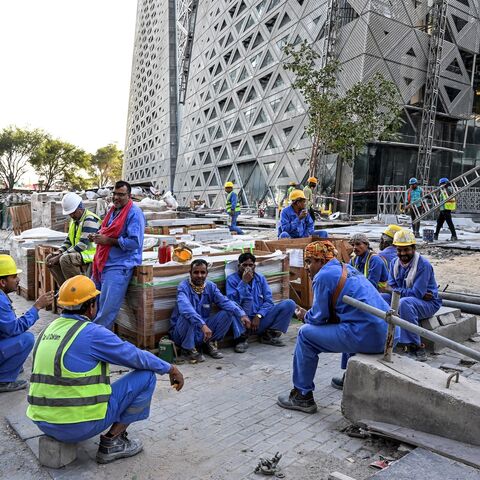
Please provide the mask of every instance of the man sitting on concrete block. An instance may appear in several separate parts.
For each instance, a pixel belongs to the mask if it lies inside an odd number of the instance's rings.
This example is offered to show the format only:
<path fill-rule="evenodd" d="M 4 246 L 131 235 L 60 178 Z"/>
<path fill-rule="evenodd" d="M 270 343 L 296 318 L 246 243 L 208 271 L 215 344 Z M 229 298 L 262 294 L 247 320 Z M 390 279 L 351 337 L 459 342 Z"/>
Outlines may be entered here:
<path fill-rule="evenodd" d="M 190 278 L 181 282 L 177 289 L 177 301 L 171 319 L 170 335 L 174 342 L 182 347 L 188 358 L 192 363 L 203 362 L 205 359 L 199 348 L 216 360 L 224 356 L 218 351 L 216 342 L 224 338 L 234 321 L 238 321 L 246 328 L 250 328 L 251 324 L 249 317 L 236 303 L 230 300 L 221 293 L 215 283 L 207 280 L 208 270 L 208 263 L 202 259 L 198 259 L 191 262 L 190 273 Z M 214 304 L 221 309 L 217 314 L 211 314 L 211 309 Z"/>
<path fill-rule="evenodd" d="M 24 363 L 34 345 L 34 335 L 27 330 L 39 319 L 39 310 L 51 304 L 53 300 L 53 292 L 48 292 L 40 296 L 31 308 L 23 315 L 17 317 L 14 311 L 8 294 L 16 291 L 19 283 L 18 274 L 22 272 L 16 266 L 14 259 L 9 255 L 0 255 L 0 393 L 14 391 L 26 388 L 27 382 L 18 378 Z"/>
<path fill-rule="evenodd" d="M 325 353 L 342 352 L 342 368 L 346 369 L 347 359 L 355 353 L 379 353 L 383 351 L 387 335 L 388 325 L 384 320 L 344 303 L 342 299 L 345 294 L 387 312 L 389 307 L 372 284 L 352 266 L 340 263 L 335 257 L 337 253 L 333 244 L 328 241 L 310 243 L 305 249 L 304 256 L 305 267 L 313 281 L 313 291 L 314 295 L 311 309 L 307 311 L 297 307 L 296 315 L 305 323 L 299 330 L 293 361 L 293 388 L 289 394 L 279 396 L 277 403 L 283 408 L 313 413 L 318 409 L 313 396 L 315 374 L 318 363 L 318 353 Z M 332 379 L 335 388 L 343 388 L 343 378 Z"/>
<path fill-rule="evenodd" d="M 128 438 L 127 429 L 130 423 L 146 419 L 149 415 L 151 399 L 156 385 L 156 374 L 169 374 L 171 383 L 178 391 L 183 387 L 184 379 L 178 369 L 147 351 L 140 350 L 130 343 L 123 341 L 108 329 L 91 321 L 96 316 L 96 297 L 100 294 L 92 280 L 81 274 L 66 281 L 59 290 L 58 304 L 64 308 L 62 315 L 50 324 L 38 339 L 34 348 L 27 415 L 48 436 L 62 443 L 76 443 L 90 438 L 108 429 L 107 434 L 101 435 L 96 460 L 100 463 L 108 463 L 118 459 L 133 456 L 143 449 L 142 441 Z M 135 369 L 110 385 L 109 363 Z"/>
<path fill-rule="evenodd" d="M 439 310 L 442 304 L 438 291 L 433 268 L 426 258 L 416 252 L 416 239 L 414 234 L 407 230 L 401 230 L 395 234 L 393 244 L 397 249 L 398 258 L 390 266 L 388 286 L 383 289 L 383 298 L 390 303 L 391 297 L 391 292 L 398 292 L 401 296 L 399 306 L 399 317 L 418 326 L 420 320 L 431 317 Z M 417 334 L 401 329 L 399 345 L 413 357 L 422 362 L 427 360 L 425 348 Z"/>
<path fill-rule="evenodd" d="M 293 190 L 290 195 L 289 198 L 291 205 L 290 205 L 282 210 L 278 227 L 278 239 L 291 238 L 305 238 L 314 235 L 323 238 L 327 238 L 328 236 L 326 231 L 321 230 L 315 231 L 314 228 L 314 223 L 306 207 L 307 200 L 303 191 L 301 190 Z"/>
<path fill-rule="evenodd" d="M 296 307 L 296 303 L 289 299 L 282 301 L 275 305 L 272 299 L 272 292 L 264 276 L 255 272 L 256 258 L 252 253 L 247 252 L 241 254 L 238 259 L 238 271 L 228 276 L 226 283 L 226 290 L 228 298 L 238 304 L 247 314 L 251 322 L 251 327 L 248 331 L 241 322 L 236 320 L 233 325 L 234 333 L 237 338 L 235 349 L 236 353 L 244 353 L 248 348 L 248 337 L 250 332 L 258 334 L 261 342 L 275 346 L 285 346 L 284 342 L 280 338 L 287 330 Z"/>

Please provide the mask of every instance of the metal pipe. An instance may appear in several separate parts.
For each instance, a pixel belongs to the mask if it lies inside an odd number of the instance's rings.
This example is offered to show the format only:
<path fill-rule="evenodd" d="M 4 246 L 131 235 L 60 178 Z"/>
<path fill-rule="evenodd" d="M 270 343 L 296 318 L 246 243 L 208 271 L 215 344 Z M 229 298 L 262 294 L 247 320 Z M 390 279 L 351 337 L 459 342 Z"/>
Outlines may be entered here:
<path fill-rule="evenodd" d="M 449 292 L 439 292 L 439 296 L 443 299 L 458 302 L 469 304 L 480 305 L 480 297 L 470 296 L 468 294 L 464 294 Z"/>
<path fill-rule="evenodd" d="M 464 312 L 467 313 L 478 315 L 480 315 L 480 305 L 469 303 L 465 303 L 456 301 L 448 300 L 443 300 L 442 298 L 442 304 L 447 307 L 455 308 L 459 309 Z"/>
<path fill-rule="evenodd" d="M 420 335 L 429 340 L 447 347 L 462 354 L 472 358 L 480 362 L 480 352 L 467 347 L 461 344 L 411 323 L 395 315 L 391 315 L 390 318 L 394 324 L 404 329 Z M 385 320 L 387 316 L 386 312 L 345 295 L 342 299 L 343 302 L 358 309 L 374 315 Z"/>

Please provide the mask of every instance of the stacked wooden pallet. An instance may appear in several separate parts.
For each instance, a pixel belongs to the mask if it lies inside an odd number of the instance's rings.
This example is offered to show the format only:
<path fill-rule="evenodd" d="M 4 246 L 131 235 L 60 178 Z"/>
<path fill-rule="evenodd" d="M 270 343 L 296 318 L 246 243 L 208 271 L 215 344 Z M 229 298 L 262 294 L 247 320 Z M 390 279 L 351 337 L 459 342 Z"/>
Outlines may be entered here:
<path fill-rule="evenodd" d="M 26 204 L 24 205 L 20 205 L 9 207 L 9 213 L 12 219 L 12 228 L 15 234 L 15 235 L 19 235 L 24 231 L 32 228 L 32 223 L 31 204 Z"/>

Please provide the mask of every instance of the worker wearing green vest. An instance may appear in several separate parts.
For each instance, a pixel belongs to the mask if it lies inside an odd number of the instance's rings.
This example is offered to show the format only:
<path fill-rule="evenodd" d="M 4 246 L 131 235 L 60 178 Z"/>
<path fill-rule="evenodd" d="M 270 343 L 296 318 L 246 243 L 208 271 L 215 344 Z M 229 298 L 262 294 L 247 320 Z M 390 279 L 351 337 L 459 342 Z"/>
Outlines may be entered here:
<path fill-rule="evenodd" d="M 239 201 L 238 196 L 233 190 L 234 186 L 233 182 L 227 181 L 224 186 L 225 192 L 227 193 L 226 202 L 226 212 L 229 217 L 228 222 L 229 230 L 235 232 L 240 235 L 243 235 L 244 233 L 237 225 L 237 219 L 241 212 L 241 206 Z"/>
<path fill-rule="evenodd" d="M 438 240 L 440 231 L 442 228 L 445 221 L 446 221 L 451 233 L 451 241 L 458 241 L 455 228 L 452 218 L 452 212 L 456 210 L 456 198 L 451 198 L 450 200 L 446 201 L 448 197 L 452 195 L 453 191 L 449 184 L 449 179 L 444 177 L 439 180 L 439 184 L 442 188 L 440 194 L 441 200 L 445 202 L 440 207 L 440 212 L 437 220 L 436 231 L 434 237 L 435 240 Z"/>
<path fill-rule="evenodd" d="M 59 250 L 47 256 L 46 260 L 47 266 L 60 287 L 67 279 L 80 274 L 86 274 L 88 266 L 92 263 L 96 249 L 95 243 L 91 242 L 88 237 L 91 234 L 97 233 L 100 227 L 101 220 L 98 216 L 84 207 L 80 196 L 75 193 L 71 192 L 65 195 L 62 200 L 62 204 L 63 214 L 71 216 L 67 238 Z"/>
<path fill-rule="evenodd" d="M 118 459 L 133 456 L 140 452 L 143 447 L 141 440 L 127 438 L 128 424 L 148 418 L 152 396 L 156 385 L 156 374 L 170 374 L 170 384 L 178 391 L 183 387 L 183 377 L 177 367 L 162 360 L 151 353 L 137 348 L 131 343 L 123 341 L 108 329 L 91 321 L 96 315 L 96 297 L 100 294 L 92 280 L 85 276 L 79 275 L 66 281 L 59 290 L 58 304 L 63 307 L 62 315 L 51 323 L 39 336 L 33 350 L 32 371 L 29 390 L 27 415 L 46 435 L 64 443 L 76 443 L 90 438 L 108 429 L 100 438 L 96 459 L 100 463 L 108 463 Z M 109 363 L 134 369 L 110 385 Z"/>

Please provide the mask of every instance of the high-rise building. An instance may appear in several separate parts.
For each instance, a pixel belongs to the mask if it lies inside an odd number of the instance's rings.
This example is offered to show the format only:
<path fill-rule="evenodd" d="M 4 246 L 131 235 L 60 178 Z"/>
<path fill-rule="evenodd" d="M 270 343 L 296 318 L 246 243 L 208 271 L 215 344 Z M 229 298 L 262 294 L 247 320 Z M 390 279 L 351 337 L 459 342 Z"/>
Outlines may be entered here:
<path fill-rule="evenodd" d="M 305 40 L 322 55 L 334 25 L 334 53 L 341 65 L 339 84 L 344 90 L 379 72 L 397 85 L 402 100 L 404 123 L 399 136 L 393 141 L 368 145 L 356 160 L 353 175 L 354 191 L 375 191 L 378 184 L 402 184 L 416 173 L 427 73 L 431 76 L 434 69 L 428 67 L 436 43 L 443 41 L 438 81 L 436 127 L 433 137 L 431 181 L 441 176 L 453 177 L 480 161 L 480 57 L 480 6 L 478 0 L 444 0 L 445 30 L 432 36 L 432 25 L 442 8 L 433 8 L 433 0 L 260 0 L 139 0 L 126 145 L 125 176 L 128 181 L 151 181 L 162 189 L 172 188 L 181 205 L 195 199 L 204 199 L 209 207 L 224 206 L 223 182 L 231 180 L 240 188 L 243 204 L 251 204 L 266 199 L 281 199 L 290 180 L 303 182 L 307 176 L 311 141 L 304 130 L 307 119 L 307 107 L 300 93 L 292 88 L 293 75 L 283 67 L 286 57 L 282 48 L 288 43 L 297 44 Z M 323 185 L 330 194 L 342 195 L 346 185 L 344 175 L 334 156 L 329 156 Z M 355 211 L 366 211 L 374 207 L 375 195 L 356 196 Z"/>

